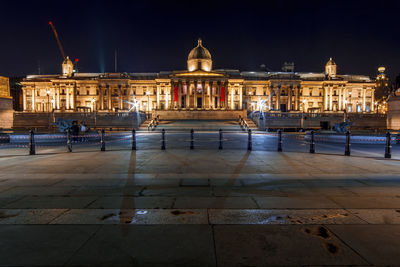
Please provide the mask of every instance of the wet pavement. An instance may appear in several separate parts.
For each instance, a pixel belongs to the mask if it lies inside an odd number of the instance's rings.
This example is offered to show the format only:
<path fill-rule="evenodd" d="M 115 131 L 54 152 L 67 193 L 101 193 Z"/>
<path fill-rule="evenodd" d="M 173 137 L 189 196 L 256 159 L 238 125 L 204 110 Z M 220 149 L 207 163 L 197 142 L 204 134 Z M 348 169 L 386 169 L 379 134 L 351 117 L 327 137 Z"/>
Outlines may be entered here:
<path fill-rule="evenodd" d="M 198 150 L 177 150 L 151 150 L 139 151 L 119 150 L 102 152 L 96 151 L 48 154 L 32 156 L 0 156 L 0 266 L 338 266 L 400 266 L 400 161 L 377 158 L 347 157 L 335 155 L 282 152 L 226 150 L 222 151 Z"/>

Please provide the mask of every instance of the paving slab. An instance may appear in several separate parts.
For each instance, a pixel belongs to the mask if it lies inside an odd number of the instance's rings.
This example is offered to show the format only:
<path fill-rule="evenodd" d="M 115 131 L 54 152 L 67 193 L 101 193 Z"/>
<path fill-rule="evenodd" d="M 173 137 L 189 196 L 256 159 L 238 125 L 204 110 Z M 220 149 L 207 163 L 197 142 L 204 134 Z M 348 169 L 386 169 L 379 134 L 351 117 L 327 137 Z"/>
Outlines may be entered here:
<path fill-rule="evenodd" d="M 233 197 L 264 196 L 285 196 L 287 195 L 283 193 L 278 190 L 279 189 L 269 187 L 263 188 L 265 187 L 236 187 L 232 186 L 228 187 L 224 187 L 220 186 L 222 187 L 215 187 L 213 188 L 213 192 L 214 196 L 222 197 L 226 197 L 230 196 Z"/>
<path fill-rule="evenodd" d="M 252 198 L 248 197 L 177 197 L 173 207 L 175 208 L 179 208 L 183 209 L 187 208 L 200 209 L 208 208 L 219 209 L 254 209 L 259 207 L 257 205 Z"/>
<path fill-rule="evenodd" d="M 330 197 L 331 201 L 332 200 L 343 208 L 352 208 L 356 209 L 359 208 L 378 209 L 382 209 L 386 208 L 393 209 L 400 208 L 400 197 L 384 197 L 380 196 L 376 197 L 370 197 L 358 196 L 354 197 L 350 196 L 343 196 L 339 197 L 337 196 L 335 197 Z"/>
<path fill-rule="evenodd" d="M 399 251 L 400 245 L 400 225 L 329 225 L 328 227 L 335 235 L 352 248 L 372 265 L 376 265 L 380 266 L 389 265 L 398 266 L 400 262 L 400 255 Z"/>
<path fill-rule="evenodd" d="M 349 190 L 353 192 L 359 196 L 383 196 L 390 197 L 388 196 L 396 197 L 400 197 L 400 188 L 399 186 L 395 186 L 391 185 L 393 186 L 373 186 L 361 187 L 349 188 Z"/>
<path fill-rule="evenodd" d="M 0 209 L 0 224 L 47 224 L 68 210 L 66 209 Z"/>
<path fill-rule="evenodd" d="M 24 197 L 25 196 L 18 196 L 6 197 L 2 197 L 0 193 L 0 208 L 1 208 L 7 205 Z"/>
<path fill-rule="evenodd" d="M 335 208 L 339 208 L 341 207 L 331 200 L 325 197 L 309 197 L 255 197 L 254 198 L 258 205 L 262 209 L 324 209 Z"/>
<path fill-rule="evenodd" d="M 209 187 L 167 187 L 149 186 L 144 189 L 141 193 L 144 196 L 173 196 L 171 197 L 178 196 L 211 196 L 213 190 Z"/>
<path fill-rule="evenodd" d="M 4 208 L 13 209 L 31 209 L 35 208 L 52 209 L 60 209 L 65 208 L 70 209 L 79 208 L 83 208 L 87 206 L 91 203 L 95 201 L 98 197 L 92 196 L 29 196 L 13 202 L 2 207 Z"/>
<path fill-rule="evenodd" d="M 50 225 L 0 225 L 0 266 L 63 266 L 78 250 L 99 228 L 99 226 L 87 225 L 84 226 L 74 225 L 52 226 Z"/>
<path fill-rule="evenodd" d="M 67 265 L 70 266 L 175 266 L 215 266 L 215 258 L 211 225 L 153 225 L 149 226 L 127 225 L 103 225 L 93 238 L 82 247 L 72 258 Z"/>
<path fill-rule="evenodd" d="M 109 196 L 105 197 L 101 197 L 89 205 L 88 208 L 103 209 L 133 209 L 138 208 L 155 209 L 160 208 L 162 209 L 171 208 L 176 198 L 170 197 L 132 197 Z"/>
<path fill-rule="evenodd" d="M 328 229 L 320 225 L 311 226 L 285 225 L 216 225 L 214 227 L 216 250 L 218 266 L 290 266 L 313 265 L 367 265 L 367 262 L 358 255 L 332 234 Z"/>
<path fill-rule="evenodd" d="M 366 224 L 366 222 L 348 212 L 348 211 L 341 209 L 317 209 L 295 210 L 283 210 L 243 209 L 239 210 L 231 209 L 211 209 L 208 211 L 209 215 L 209 220 L 211 224 Z"/>
<path fill-rule="evenodd" d="M 400 209 L 347 209 L 349 212 L 355 215 L 370 224 L 400 224 Z"/>
<path fill-rule="evenodd" d="M 5 197 L 10 196 L 57 196 L 68 195 L 73 191 L 76 189 L 74 187 L 56 186 L 15 186 L 5 191 L 1 192 L 1 196 Z"/>
<path fill-rule="evenodd" d="M 53 224 L 208 224 L 208 219 L 207 210 L 203 209 L 130 209 L 73 209 L 66 212 L 51 222 Z"/>
<path fill-rule="evenodd" d="M 210 185 L 209 180 L 210 179 L 200 179 L 196 178 L 198 179 L 182 179 L 180 183 L 181 186 L 206 186 L 206 187 Z"/>
<path fill-rule="evenodd" d="M 72 196 L 138 196 L 141 191 L 143 190 L 143 186 L 85 186 L 83 187 L 79 187 L 74 190 L 69 194 Z"/>

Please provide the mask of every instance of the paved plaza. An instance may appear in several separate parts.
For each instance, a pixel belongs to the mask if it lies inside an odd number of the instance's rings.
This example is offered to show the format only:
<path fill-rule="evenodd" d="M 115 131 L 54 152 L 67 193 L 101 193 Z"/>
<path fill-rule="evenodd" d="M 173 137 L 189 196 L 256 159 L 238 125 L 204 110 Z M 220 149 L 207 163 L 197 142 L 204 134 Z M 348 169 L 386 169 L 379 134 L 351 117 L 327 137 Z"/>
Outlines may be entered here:
<path fill-rule="evenodd" d="M 133 151 L 128 150 L 49 153 L 32 156 L 0 156 L 0 265 L 5 266 L 273 266 L 355 265 L 359 266 L 382 265 L 400 265 L 400 161 L 394 160 L 305 153 L 234 150 L 144 150 Z"/>

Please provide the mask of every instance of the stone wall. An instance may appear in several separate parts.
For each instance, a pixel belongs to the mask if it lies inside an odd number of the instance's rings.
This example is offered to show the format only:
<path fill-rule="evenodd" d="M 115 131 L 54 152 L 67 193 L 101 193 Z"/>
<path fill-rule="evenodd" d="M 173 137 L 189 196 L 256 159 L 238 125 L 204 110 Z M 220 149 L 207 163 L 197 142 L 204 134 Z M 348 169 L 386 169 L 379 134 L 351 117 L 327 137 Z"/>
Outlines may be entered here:
<path fill-rule="evenodd" d="M 159 115 L 161 120 L 170 120 L 168 119 L 175 120 L 225 120 L 238 119 L 240 115 L 242 118 L 246 118 L 247 114 L 246 110 L 192 110 L 188 111 L 182 110 L 160 110 L 158 111 L 153 111 L 152 114 L 153 118 Z"/>
<path fill-rule="evenodd" d="M 11 129 L 13 125 L 13 118 L 12 99 L 10 98 L 0 98 L 0 129 Z"/>
<path fill-rule="evenodd" d="M 13 128 L 18 129 L 41 128 L 50 128 L 55 128 L 51 125 L 59 118 L 66 119 L 70 119 L 75 121 L 82 122 L 87 126 L 91 128 L 137 128 L 146 119 L 145 114 L 141 113 L 82 113 L 78 112 L 70 113 L 66 112 L 44 113 L 16 112 L 14 114 L 14 123 Z"/>
<path fill-rule="evenodd" d="M 392 97 L 388 102 L 388 106 L 387 121 L 388 129 L 395 130 L 400 130 L 400 96 L 394 96 L 396 97 Z"/>

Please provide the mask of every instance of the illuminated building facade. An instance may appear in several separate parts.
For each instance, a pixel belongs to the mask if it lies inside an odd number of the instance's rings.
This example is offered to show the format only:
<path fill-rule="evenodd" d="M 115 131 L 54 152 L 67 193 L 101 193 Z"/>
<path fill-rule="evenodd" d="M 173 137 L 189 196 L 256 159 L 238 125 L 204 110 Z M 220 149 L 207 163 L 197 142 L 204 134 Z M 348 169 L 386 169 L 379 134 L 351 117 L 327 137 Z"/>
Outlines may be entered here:
<path fill-rule="evenodd" d="M 13 123 L 13 115 L 12 102 L 12 98 L 10 95 L 10 93 L 9 78 L 0 76 L 0 128 L 6 129 L 10 129 L 12 127 Z"/>
<path fill-rule="evenodd" d="M 169 110 L 185 111 L 200 110 L 261 110 L 275 112 L 374 112 L 374 101 L 375 81 L 364 75 L 343 75 L 337 74 L 337 64 L 331 59 L 327 62 L 324 73 L 308 73 L 296 72 L 291 68 L 281 72 L 269 72 L 265 71 L 249 72 L 243 72 L 236 70 L 220 69 L 212 70 L 213 63 L 210 52 L 205 48 L 199 38 L 197 46 L 190 51 L 187 61 L 187 70 L 153 73 L 78 73 L 73 71 L 73 63 L 67 58 L 62 65 L 62 75 L 28 75 L 22 83 L 23 95 L 23 107 L 25 112 L 124 112 L 132 109 L 132 102 L 136 103 L 139 110 L 147 112 Z"/>

